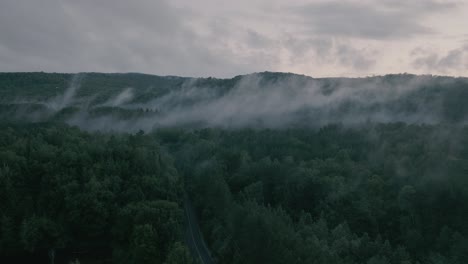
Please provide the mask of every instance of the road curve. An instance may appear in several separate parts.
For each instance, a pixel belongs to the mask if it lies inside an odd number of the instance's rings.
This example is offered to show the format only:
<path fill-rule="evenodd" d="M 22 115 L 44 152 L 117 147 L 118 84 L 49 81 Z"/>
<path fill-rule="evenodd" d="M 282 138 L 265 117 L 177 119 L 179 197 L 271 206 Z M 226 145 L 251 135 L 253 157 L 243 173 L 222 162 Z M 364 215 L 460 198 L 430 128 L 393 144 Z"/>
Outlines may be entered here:
<path fill-rule="evenodd" d="M 210 253 L 204 241 L 199 227 L 194 209 L 190 200 L 186 194 L 184 200 L 184 205 L 185 229 L 185 236 L 186 242 L 190 249 L 194 258 L 198 260 L 203 264 L 213 264 L 215 263 L 212 258 Z"/>

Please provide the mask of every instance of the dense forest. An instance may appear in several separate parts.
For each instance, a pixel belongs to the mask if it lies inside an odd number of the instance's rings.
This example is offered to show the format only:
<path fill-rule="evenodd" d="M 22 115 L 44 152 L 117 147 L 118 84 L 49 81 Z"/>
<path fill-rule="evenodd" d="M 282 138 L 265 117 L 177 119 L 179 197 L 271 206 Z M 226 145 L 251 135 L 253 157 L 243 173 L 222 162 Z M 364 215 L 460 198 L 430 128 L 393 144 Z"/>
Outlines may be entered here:
<path fill-rule="evenodd" d="M 205 263 L 187 237 L 187 200 L 192 204 L 206 244 L 214 263 L 274 263 L 463 264 L 468 258 L 468 130 L 466 125 L 468 86 L 467 79 L 434 76 L 396 75 L 352 79 L 342 78 L 321 79 L 282 73 L 261 73 L 229 79 L 166 77 L 137 74 L 83 74 L 1 73 L 0 81 L 0 263 L 31 262 L 52 263 Z"/>
<path fill-rule="evenodd" d="M 316 131 L 304 130 L 260 130 L 228 131 L 207 129 L 187 134 L 160 132 L 159 138 L 174 151 L 179 170 L 186 176 L 187 184 L 198 209 L 204 233 L 220 263 L 451 263 L 465 263 L 468 256 L 468 204 L 468 128 L 438 127 L 397 124 L 371 125 L 357 129 L 347 129 L 340 126 L 328 126 Z M 448 128 L 451 132 L 450 136 L 446 134 Z"/>
<path fill-rule="evenodd" d="M 115 263 L 183 263 L 179 259 L 190 258 L 187 249 L 183 244 L 182 221 L 183 182 L 173 165 L 173 161 L 151 137 L 140 134 L 132 135 L 115 135 L 89 134 L 68 126 L 30 125 L 20 127 L 8 126 L 0 129 L 0 184 L 1 206 L 0 255 L 10 263 L 30 262 L 57 256 L 57 263 L 65 263 L 71 257 L 78 259 L 97 259 L 107 263 L 111 260 Z"/>

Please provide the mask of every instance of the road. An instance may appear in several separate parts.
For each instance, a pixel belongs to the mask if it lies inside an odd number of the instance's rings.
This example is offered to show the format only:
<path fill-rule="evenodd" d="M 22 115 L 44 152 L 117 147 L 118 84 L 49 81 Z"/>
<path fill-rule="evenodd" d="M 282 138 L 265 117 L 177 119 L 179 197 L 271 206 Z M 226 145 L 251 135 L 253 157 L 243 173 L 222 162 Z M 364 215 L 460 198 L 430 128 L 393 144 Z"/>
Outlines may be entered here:
<path fill-rule="evenodd" d="M 186 242 L 190 249 L 194 258 L 199 260 L 201 264 L 213 264 L 215 263 L 212 258 L 210 253 L 203 239 L 203 237 L 199 227 L 195 212 L 192 204 L 187 195 L 184 200 L 184 211 L 186 227 L 185 234 Z"/>

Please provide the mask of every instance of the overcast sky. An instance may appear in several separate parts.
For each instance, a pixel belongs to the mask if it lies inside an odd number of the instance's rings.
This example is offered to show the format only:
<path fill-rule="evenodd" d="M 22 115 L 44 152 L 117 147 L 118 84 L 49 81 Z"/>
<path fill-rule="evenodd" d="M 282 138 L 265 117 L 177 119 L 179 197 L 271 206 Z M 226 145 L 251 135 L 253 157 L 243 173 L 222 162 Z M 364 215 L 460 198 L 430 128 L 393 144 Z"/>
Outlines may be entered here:
<path fill-rule="evenodd" d="M 0 0 L 0 71 L 98 72 L 138 72 L 162 75 L 231 77 L 236 75 L 262 71 L 279 71 L 299 73 L 316 77 L 333 76 L 364 76 L 379 74 L 408 72 L 420 74 L 425 73 L 441 75 L 468 76 L 468 0 L 340 0 L 332 1 L 310 0 L 239 0 L 233 1 L 213 0 L 21 0 Z"/>

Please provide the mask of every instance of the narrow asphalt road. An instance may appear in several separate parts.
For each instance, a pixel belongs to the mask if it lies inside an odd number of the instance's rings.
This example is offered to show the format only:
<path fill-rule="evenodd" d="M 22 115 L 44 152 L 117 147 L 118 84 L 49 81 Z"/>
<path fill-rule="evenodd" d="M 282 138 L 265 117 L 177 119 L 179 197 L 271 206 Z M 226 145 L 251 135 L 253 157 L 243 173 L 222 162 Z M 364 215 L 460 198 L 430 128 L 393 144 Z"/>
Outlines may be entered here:
<path fill-rule="evenodd" d="M 210 253 L 203 239 L 198 223 L 194 209 L 191 202 L 187 196 L 185 196 L 184 203 L 184 210 L 186 226 L 185 234 L 186 242 L 190 249 L 195 259 L 199 260 L 201 264 L 213 264 L 215 263 L 212 258 Z"/>

